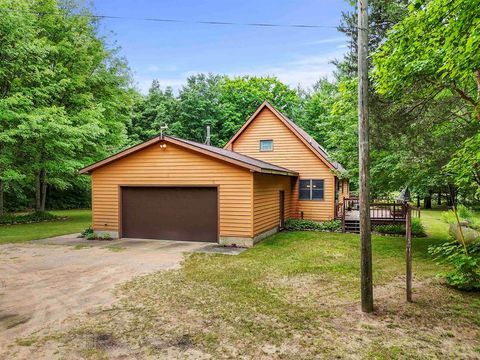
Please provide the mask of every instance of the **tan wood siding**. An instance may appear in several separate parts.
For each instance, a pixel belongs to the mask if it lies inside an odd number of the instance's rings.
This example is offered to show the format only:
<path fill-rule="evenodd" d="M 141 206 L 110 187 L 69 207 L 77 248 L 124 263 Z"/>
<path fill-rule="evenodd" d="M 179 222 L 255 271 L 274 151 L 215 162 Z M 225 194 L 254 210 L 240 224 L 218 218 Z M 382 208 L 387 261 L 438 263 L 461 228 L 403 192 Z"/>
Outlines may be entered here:
<path fill-rule="evenodd" d="M 291 192 L 293 179 L 285 176 L 278 176 L 255 173 L 253 177 L 253 207 L 254 221 L 253 225 L 254 229 L 254 236 L 271 229 L 279 225 L 280 212 L 279 193 L 282 189 L 285 194 L 285 219 L 291 218 Z"/>
<path fill-rule="evenodd" d="M 334 175 L 324 162 L 320 159 L 293 133 L 268 108 L 264 108 L 237 139 L 231 145 L 231 150 L 269 162 L 289 169 L 298 172 L 300 179 L 324 179 L 325 183 L 324 200 L 298 200 L 298 180 L 292 194 L 291 217 L 299 217 L 302 211 L 305 219 L 318 220 L 326 220 L 334 218 Z M 259 151 L 260 140 L 268 140 L 273 139 L 273 151 L 263 152 Z"/>
<path fill-rule="evenodd" d="M 252 212 L 252 174 L 249 170 L 200 154 L 185 149 L 168 143 L 166 149 L 162 149 L 157 145 L 152 145 L 142 150 L 93 171 L 92 176 L 92 193 L 93 225 L 96 230 L 104 230 L 119 231 L 119 185 L 156 185 L 171 186 L 194 185 L 218 185 L 219 201 L 220 236 L 251 237 L 253 225 Z"/>
<path fill-rule="evenodd" d="M 349 180 L 341 179 L 340 182 L 339 201 L 339 203 L 343 203 L 343 198 L 349 198 L 348 181 Z"/>

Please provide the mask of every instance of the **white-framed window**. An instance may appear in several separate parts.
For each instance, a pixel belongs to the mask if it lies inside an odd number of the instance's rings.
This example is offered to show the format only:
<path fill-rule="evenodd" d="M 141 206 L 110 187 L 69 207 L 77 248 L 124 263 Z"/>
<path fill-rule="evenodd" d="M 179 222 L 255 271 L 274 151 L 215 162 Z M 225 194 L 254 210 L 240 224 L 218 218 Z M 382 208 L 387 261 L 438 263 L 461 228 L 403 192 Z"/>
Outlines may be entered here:
<path fill-rule="evenodd" d="M 324 200 L 324 179 L 301 179 L 299 182 L 299 200 Z"/>
<path fill-rule="evenodd" d="M 273 140 L 260 140 L 260 151 L 265 152 L 269 151 L 273 151 Z"/>

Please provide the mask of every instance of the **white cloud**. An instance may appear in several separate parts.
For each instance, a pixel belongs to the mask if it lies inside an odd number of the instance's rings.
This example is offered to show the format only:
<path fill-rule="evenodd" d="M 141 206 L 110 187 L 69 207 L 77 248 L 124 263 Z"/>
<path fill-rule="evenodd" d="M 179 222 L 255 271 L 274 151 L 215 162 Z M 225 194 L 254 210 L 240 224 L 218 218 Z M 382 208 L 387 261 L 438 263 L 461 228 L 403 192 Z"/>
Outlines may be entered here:
<path fill-rule="evenodd" d="M 328 38 L 311 41 L 305 42 L 300 45 L 319 45 L 323 44 L 336 43 L 344 42 L 348 39 L 345 37 L 335 37 L 331 38 Z"/>
<path fill-rule="evenodd" d="M 345 52 L 345 48 L 340 48 L 335 51 L 320 55 L 301 56 L 286 62 L 264 67 L 253 67 L 248 70 L 240 69 L 237 71 L 231 71 L 226 74 L 233 77 L 236 76 L 252 75 L 259 76 L 276 76 L 281 81 L 293 87 L 300 85 L 303 87 L 311 87 L 319 78 L 324 77 L 331 78 L 335 69 L 332 60 L 342 58 Z M 196 71 L 189 71 L 180 73 L 175 77 L 163 77 L 159 78 L 154 76 L 150 77 L 146 76 L 136 77 L 137 86 L 142 93 L 147 93 L 153 79 L 157 79 L 163 88 L 170 86 L 177 91 L 186 83 L 187 77 L 201 72 L 206 73 L 211 72 L 211 70 L 200 70 Z"/>
<path fill-rule="evenodd" d="M 300 85 L 303 87 L 311 87 L 319 78 L 323 77 L 332 78 L 335 67 L 331 62 L 335 59 L 341 58 L 345 51 L 337 51 L 321 55 L 303 56 L 289 62 L 275 66 L 255 69 L 239 74 L 231 74 L 234 75 L 255 75 L 260 76 L 275 75 L 283 82 L 293 87 Z"/>

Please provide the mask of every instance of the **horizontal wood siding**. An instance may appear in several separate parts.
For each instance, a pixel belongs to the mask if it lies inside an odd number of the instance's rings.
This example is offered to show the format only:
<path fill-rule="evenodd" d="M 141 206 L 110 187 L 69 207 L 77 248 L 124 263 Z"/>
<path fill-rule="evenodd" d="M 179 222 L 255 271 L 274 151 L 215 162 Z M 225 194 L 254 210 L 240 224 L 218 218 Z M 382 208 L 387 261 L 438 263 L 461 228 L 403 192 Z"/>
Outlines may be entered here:
<path fill-rule="evenodd" d="M 253 177 L 254 190 L 253 192 L 254 224 L 254 236 L 271 229 L 279 225 L 279 220 L 280 216 L 279 211 L 280 207 L 279 198 L 279 193 L 282 189 L 285 193 L 285 219 L 291 218 L 291 208 L 292 178 L 284 176 L 279 176 L 255 173 Z"/>
<path fill-rule="evenodd" d="M 237 139 L 231 145 L 231 150 L 269 162 L 289 169 L 298 172 L 300 179 L 325 179 L 325 189 L 324 200 L 298 200 L 298 181 L 294 188 L 292 196 L 291 217 L 299 217 L 302 211 L 305 219 L 318 220 L 328 220 L 334 218 L 334 175 L 325 163 L 320 159 L 293 133 L 268 108 L 264 108 Z M 259 151 L 260 140 L 268 140 L 273 139 L 273 151 L 267 152 Z"/>
<path fill-rule="evenodd" d="M 92 189 L 93 223 L 95 230 L 107 230 L 118 231 L 119 207 L 119 185 L 161 185 L 165 186 L 206 185 L 218 185 L 220 224 L 220 236 L 252 237 L 252 173 L 248 170 L 185 149 L 168 143 L 166 149 L 162 149 L 157 145 L 153 145 L 135 153 L 93 171 L 92 176 Z"/>
<path fill-rule="evenodd" d="M 339 201 L 339 203 L 343 203 L 343 198 L 349 198 L 348 180 L 342 179 L 338 181 L 340 181 Z"/>

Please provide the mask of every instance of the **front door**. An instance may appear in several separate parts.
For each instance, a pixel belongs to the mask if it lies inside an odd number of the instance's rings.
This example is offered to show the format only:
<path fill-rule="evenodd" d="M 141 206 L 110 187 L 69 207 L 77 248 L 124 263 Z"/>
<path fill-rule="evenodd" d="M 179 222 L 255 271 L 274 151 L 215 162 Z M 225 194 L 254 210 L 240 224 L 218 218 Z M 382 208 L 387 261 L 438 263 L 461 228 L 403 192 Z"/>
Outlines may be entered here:
<path fill-rule="evenodd" d="M 285 198 L 285 193 L 284 191 L 280 191 L 279 194 L 279 226 L 280 230 L 283 230 L 285 226 L 285 204 L 284 206 Z"/>

